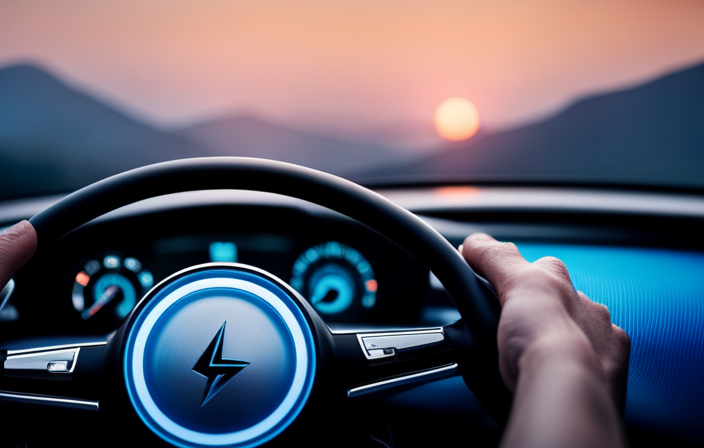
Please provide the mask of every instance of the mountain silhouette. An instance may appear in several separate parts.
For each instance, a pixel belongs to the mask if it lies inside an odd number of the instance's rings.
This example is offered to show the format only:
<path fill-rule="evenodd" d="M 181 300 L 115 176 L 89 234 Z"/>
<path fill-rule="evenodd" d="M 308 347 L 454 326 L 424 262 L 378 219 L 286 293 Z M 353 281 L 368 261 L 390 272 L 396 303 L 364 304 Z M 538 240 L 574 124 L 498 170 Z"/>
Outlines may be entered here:
<path fill-rule="evenodd" d="M 203 122 L 178 130 L 178 135 L 188 139 L 196 145 L 202 147 L 211 155 L 231 155 L 266 158 L 295 163 L 341 175 L 350 174 L 382 164 L 397 163 L 411 160 L 410 156 L 381 145 L 315 134 L 296 130 L 248 115 L 237 115 Z"/>
<path fill-rule="evenodd" d="M 66 85 L 45 71 L 31 65 L 15 65 L 0 70 L 0 196 L 7 197 L 73 190 L 110 175 L 146 164 L 165 160 L 196 156 L 200 153 L 190 142 L 148 126 Z"/>
<path fill-rule="evenodd" d="M 436 131 L 431 115 L 426 117 L 408 117 L 372 122 L 362 119 L 346 118 L 338 117 L 333 123 L 333 119 L 320 119 L 317 115 L 301 113 L 298 117 L 289 118 L 288 128 L 311 132 L 317 135 L 323 135 L 355 142 L 361 142 L 385 147 L 401 152 L 405 155 L 415 158 L 442 150 L 444 141 Z"/>
<path fill-rule="evenodd" d="M 393 150 L 387 145 L 362 141 L 353 135 L 335 136 L 299 131 L 248 115 L 225 117 L 170 131 L 149 126 L 64 83 L 40 68 L 26 64 L 0 68 L 0 198 L 69 191 L 122 171 L 158 161 L 209 155 L 232 155 L 270 158 L 304 165 L 362 180 L 404 181 L 427 178 L 434 181 L 468 179 L 487 180 L 592 181 L 620 183 L 638 183 L 704 187 L 704 64 L 671 74 L 638 87 L 584 99 L 575 103 L 550 119 L 511 130 L 485 135 L 473 142 L 449 145 L 452 149 L 440 149 L 425 157 L 412 159 L 419 152 Z"/>
<path fill-rule="evenodd" d="M 483 180 L 522 180 L 658 184 L 704 188 L 704 63 L 665 76 L 640 86 L 612 93 L 593 96 L 576 102 L 557 115 L 544 121 L 514 129 L 487 135 L 477 141 L 454 145 L 453 149 L 407 164 L 392 166 L 368 172 L 367 179 L 380 178 L 402 182 L 406 179 Z"/>
<path fill-rule="evenodd" d="M 250 116 L 227 117 L 171 131 L 154 128 L 64 83 L 41 68 L 26 63 L 0 69 L 0 198 L 6 198 L 71 191 L 108 176 L 136 167 L 167 160 L 203 156 L 246 156 L 276 159 L 320 169 L 342 175 L 383 163 L 411 160 L 409 156 L 379 145 L 297 131 Z"/>

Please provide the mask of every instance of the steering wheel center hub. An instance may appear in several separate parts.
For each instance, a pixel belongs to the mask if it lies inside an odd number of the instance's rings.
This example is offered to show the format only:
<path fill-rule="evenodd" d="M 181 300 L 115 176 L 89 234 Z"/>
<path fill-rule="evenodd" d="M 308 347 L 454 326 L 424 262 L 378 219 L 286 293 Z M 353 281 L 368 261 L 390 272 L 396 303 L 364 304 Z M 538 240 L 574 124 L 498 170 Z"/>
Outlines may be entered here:
<path fill-rule="evenodd" d="M 124 376 L 129 397 L 138 415 L 150 429 L 163 439 L 175 445 L 187 447 L 218 446 L 257 446 L 280 434 L 298 415 L 306 402 L 313 384 L 316 368 L 316 352 L 311 327 L 298 303 L 301 299 L 285 283 L 257 268 L 233 264 L 210 264 L 194 267 L 176 274 L 155 287 L 140 304 L 128 323 L 123 359 Z"/>

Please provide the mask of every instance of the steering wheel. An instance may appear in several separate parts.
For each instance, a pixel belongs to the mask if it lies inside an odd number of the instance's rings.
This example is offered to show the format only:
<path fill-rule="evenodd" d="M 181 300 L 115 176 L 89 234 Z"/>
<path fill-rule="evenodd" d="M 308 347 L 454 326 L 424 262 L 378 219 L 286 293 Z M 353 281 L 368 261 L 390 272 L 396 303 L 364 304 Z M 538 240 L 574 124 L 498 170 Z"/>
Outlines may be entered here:
<path fill-rule="evenodd" d="M 177 160 L 143 167 L 110 177 L 71 194 L 31 218 L 39 243 L 35 258 L 68 232 L 114 209 L 155 196 L 194 190 L 239 189 L 275 193 L 310 201 L 357 220 L 401 246 L 436 275 L 455 302 L 462 319 L 445 327 L 400 330 L 381 328 L 370 331 L 332 331 L 309 304 L 288 284 L 256 267 L 230 263 L 211 263 L 188 268 L 160 282 L 140 301 L 117 332 L 104 344 L 73 344 L 7 352 L 4 369 L 67 377 L 88 387 L 100 386 L 99 401 L 28 391 L 6 394 L 5 400 L 96 410 L 121 416 L 131 414 L 136 422 L 168 442 L 183 447 L 224 446 L 253 446 L 295 438 L 304 433 L 315 408 L 339 406 L 387 391 L 459 374 L 496 421 L 502 424 L 508 415 L 511 398 L 499 375 L 496 337 L 499 309 L 490 287 L 477 277 L 454 247 L 418 217 L 373 192 L 342 178 L 296 165 L 260 159 L 223 157 Z"/>

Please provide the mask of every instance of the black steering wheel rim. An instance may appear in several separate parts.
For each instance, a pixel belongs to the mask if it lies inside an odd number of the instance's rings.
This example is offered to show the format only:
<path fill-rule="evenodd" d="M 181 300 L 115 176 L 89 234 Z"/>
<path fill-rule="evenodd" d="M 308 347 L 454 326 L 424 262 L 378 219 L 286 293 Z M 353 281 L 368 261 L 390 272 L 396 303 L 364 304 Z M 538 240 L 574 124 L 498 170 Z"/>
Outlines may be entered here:
<path fill-rule="evenodd" d="M 361 222 L 396 243 L 424 264 L 437 276 L 453 299 L 463 319 L 462 331 L 463 373 L 466 381 L 475 394 L 497 421 L 504 423 L 511 401 L 499 374 L 496 340 L 499 313 L 498 304 L 457 251 L 445 238 L 415 215 L 368 189 L 336 176 L 308 168 L 282 162 L 254 158 L 218 157 L 176 160 L 142 167 L 107 178 L 79 190 L 57 202 L 29 219 L 38 236 L 38 254 L 72 230 L 112 210 L 152 197 L 194 190 L 237 189 L 274 193 L 297 198 L 326 207 Z"/>

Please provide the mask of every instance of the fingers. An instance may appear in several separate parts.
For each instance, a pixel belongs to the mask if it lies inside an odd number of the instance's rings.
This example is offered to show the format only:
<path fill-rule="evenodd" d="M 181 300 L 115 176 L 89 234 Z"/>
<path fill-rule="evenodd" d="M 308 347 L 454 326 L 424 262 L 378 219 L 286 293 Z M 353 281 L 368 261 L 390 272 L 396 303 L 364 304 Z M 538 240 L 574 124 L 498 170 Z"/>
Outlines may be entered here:
<path fill-rule="evenodd" d="M 466 238 L 460 250 L 463 256 L 473 269 L 483 276 L 496 288 L 500 298 L 505 290 L 512 284 L 513 275 L 529 264 L 520 254 L 513 243 L 500 243 L 490 236 L 482 233 L 476 233 Z"/>
<path fill-rule="evenodd" d="M 606 306 L 592 301 L 583 293 L 575 290 L 565 264 L 555 257 L 544 257 L 530 264 L 524 259 L 513 244 L 499 242 L 486 234 L 474 234 L 466 238 L 459 250 L 470 266 L 487 279 L 496 289 L 502 306 L 502 312 L 499 327 L 498 341 L 501 370 L 507 385 L 511 388 L 518 377 L 520 358 L 532 347 L 540 347 L 548 341 L 558 344 L 550 349 L 572 348 L 571 344 L 578 340 L 585 342 L 599 361 L 602 371 L 610 384 L 612 395 L 618 404 L 623 405 L 627 378 L 630 343 L 627 333 L 612 324 L 610 312 Z"/>
<path fill-rule="evenodd" d="M 611 313 L 605 305 L 591 301 L 583 292 L 578 292 L 578 301 L 572 312 L 573 319 L 587 336 L 599 360 L 609 382 L 610 390 L 618 409 L 622 412 L 625 405 L 626 389 L 628 374 L 628 364 L 630 349 L 630 338 L 624 330 L 612 323 Z"/>
<path fill-rule="evenodd" d="M 0 235 L 0 288 L 1 290 L 18 269 L 24 265 L 33 255 L 37 246 L 37 238 L 35 230 L 28 221 L 22 221 L 8 229 Z"/>

